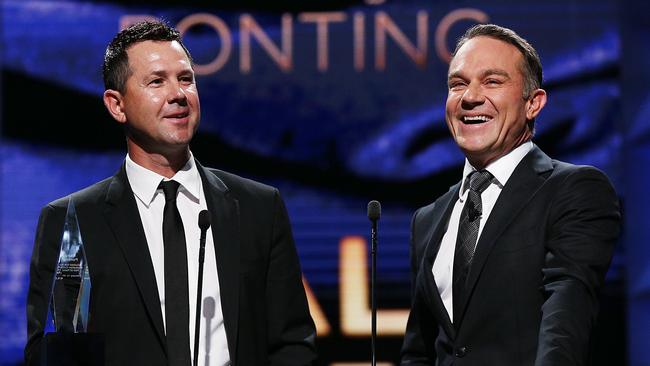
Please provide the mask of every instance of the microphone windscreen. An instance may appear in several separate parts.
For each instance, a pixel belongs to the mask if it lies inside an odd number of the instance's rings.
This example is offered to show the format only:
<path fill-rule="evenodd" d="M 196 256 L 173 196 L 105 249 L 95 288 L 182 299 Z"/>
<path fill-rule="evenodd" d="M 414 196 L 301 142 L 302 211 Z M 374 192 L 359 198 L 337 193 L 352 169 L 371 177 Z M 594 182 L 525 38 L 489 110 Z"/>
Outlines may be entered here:
<path fill-rule="evenodd" d="M 381 214 L 381 204 L 377 200 L 373 200 L 368 203 L 367 210 L 367 214 L 368 218 L 372 221 L 378 220 L 380 218 Z"/>
<path fill-rule="evenodd" d="M 199 228 L 203 231 L 207 230 L 210 227 L 211 223 L 211 215 L 209 211 L 207 210 L 203 210 L 199 212 L 198 223 Z"/>

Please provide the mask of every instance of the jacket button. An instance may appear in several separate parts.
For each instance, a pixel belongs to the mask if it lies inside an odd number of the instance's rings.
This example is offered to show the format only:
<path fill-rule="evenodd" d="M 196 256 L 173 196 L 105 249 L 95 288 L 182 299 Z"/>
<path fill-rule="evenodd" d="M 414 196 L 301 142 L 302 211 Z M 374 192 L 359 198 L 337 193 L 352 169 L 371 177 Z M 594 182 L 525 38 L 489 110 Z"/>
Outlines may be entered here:
<path fill-rule="evenodd" d="M 462 347 L 460 347 L 455 350 L 455 356 L 459 358 L 461 358 L 465 356 L 468 352 L 468 348 L 464 346 Z"/>

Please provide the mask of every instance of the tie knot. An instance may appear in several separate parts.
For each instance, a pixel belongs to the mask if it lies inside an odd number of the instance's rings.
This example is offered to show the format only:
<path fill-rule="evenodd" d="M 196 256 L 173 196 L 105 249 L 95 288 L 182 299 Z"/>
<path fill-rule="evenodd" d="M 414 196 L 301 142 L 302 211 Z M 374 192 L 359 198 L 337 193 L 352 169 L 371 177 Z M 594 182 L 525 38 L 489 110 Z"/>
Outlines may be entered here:
<path fill-rule="evenodd" d="M 165 199 L 167 202 L 176 200 L 176 197 L 178 189 L 180 185 L 181 184 L 173 180 L 168 180 L 170 181 L 163 181 L 159 184 L 159 188 L 162 188 L 163 191 L 165 196 Z"/>
<path fill-rule="evenodd" d="M 476 171 L 471 174 L 469 178 L 469 182 L 470 190 L 477 192 L 480 194 L 488 188 L 493 177 L 489 171 L 485 170 L 479 170 L 481 171 Z"/>

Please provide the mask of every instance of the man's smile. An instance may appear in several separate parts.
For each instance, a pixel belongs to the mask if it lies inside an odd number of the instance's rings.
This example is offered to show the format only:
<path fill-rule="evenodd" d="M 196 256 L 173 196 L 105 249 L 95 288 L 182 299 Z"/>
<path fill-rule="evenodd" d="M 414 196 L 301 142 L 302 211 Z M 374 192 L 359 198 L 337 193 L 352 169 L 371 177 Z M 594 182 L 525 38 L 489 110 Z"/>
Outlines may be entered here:
<path fill-rule="evenodd" d="M 493 117 L 486 115 L 475 115 L 473 116 L 465 116 L 461 117 L 461 121 L 466 124 L 478 124 L 490 121 Z"/>

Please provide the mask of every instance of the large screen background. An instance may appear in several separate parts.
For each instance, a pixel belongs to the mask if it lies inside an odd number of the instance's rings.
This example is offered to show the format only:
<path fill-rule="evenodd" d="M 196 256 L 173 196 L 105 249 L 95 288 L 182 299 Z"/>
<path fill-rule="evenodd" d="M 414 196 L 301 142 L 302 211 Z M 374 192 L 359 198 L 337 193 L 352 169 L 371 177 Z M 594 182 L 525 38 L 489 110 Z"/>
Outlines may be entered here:
<path fill-rule="evenodd" d="M 435 199 L 460 178 L 463 160 L 443 121 L 449 51 L 466 28 L 478 22 L 492 22 L 515 29 L 536 47 L 544 65 L 544 85 L 550 100 L 537 121 L 535 142 L 552 157 L 578 164 L 593 164 L 607 173 L 622 198 L 627 223 L 602 295 L 602 307 L 594 342 L 597 365 L 650 365 L 648 298 L 650 276 L 647 215 L 650 148 L 650 126 L 645 119 L 650 106 L 647 41 L 647 6 L 611 1 L 482 2 L 462 1 L 313 1 L 301 6 L 288 2 L 245 1 L 226 6 L 207 1 L 147 3 L 83 1 L 3 1 L 1 44 L 0 237 L 0 364 L 19 364 L 25 339 L 25 303 L 29 262 L 39 210 L 46 203 L 115 173 L 125 155 L 124 133 L 103 109 L 100 67 L 105 47 L 119 29 L 137 20 L 160 17 L 180 29 L 195 60 L 202 105 L 202 123 L 191 149 L 202 163 L 278 186 L 288 206 L 312 311 L 318 327 L 321 365 L 368 363 L 370 346 L 368 223 L 364 209 L 371 198 L 383 202 L 378 255 L 379 361 L 396 365 L 409 304 L 410 282 L 408 243 L 411 212 Z"/>

